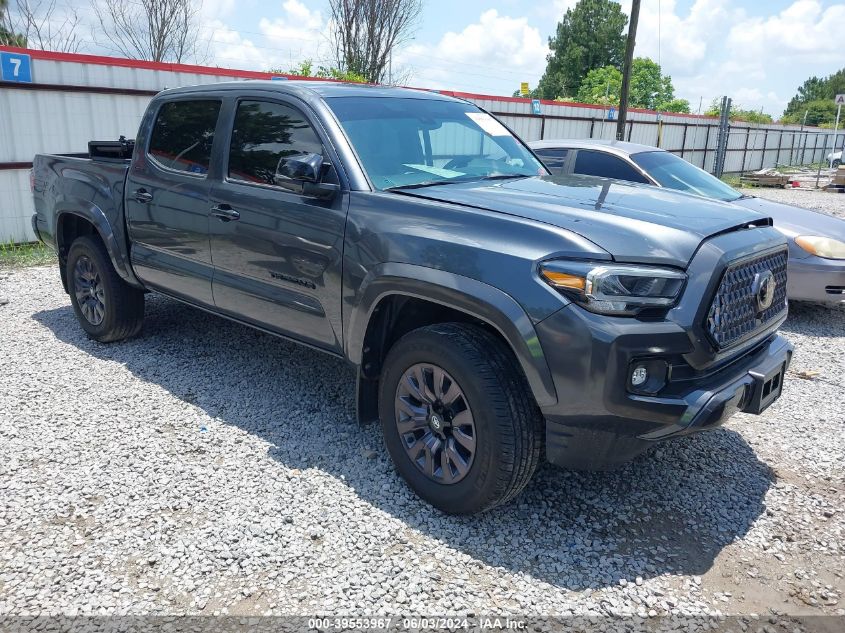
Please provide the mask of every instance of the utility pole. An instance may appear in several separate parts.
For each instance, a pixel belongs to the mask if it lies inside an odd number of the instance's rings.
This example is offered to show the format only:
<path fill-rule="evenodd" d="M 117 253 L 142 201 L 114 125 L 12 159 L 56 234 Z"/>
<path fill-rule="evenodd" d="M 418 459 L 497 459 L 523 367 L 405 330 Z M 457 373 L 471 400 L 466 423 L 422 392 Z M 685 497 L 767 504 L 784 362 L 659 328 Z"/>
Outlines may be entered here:
<path fill-rule="evenodd" d="M 833 164 L 833 154 L 835 150 L 836 140 L 842 105 L 842 103 L 838 104 L 833 135 L 831 143 L 831 150 L 830 157 L 829 166 L 832 170 Z"/>
<path fill-rule="evenodd" d="M 630 77 L 633 58 L 638 20 L 640 8 L 640 0 L 633 0 L 631 11 L 622 76 L 622 82 L 616 136 L 616 140 L 624 140 L 626 120 L 627 116 Z"/>

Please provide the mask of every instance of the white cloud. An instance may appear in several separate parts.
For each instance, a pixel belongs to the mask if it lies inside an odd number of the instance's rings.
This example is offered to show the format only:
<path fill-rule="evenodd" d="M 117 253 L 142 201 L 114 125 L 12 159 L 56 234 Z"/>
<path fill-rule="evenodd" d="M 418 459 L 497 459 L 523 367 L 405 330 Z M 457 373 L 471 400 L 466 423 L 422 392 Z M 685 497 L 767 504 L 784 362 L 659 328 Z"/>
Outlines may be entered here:
<path fill-rule="evenodd" d="M 701 96 L 706 108 L 712 98 L 727 94 L 744 107 L 764 110 L 779 116 L 796 86 L 810 75 L 826 75 L 842 66 L 842 26 L 845 22 L 845 1 L 796 0 L 778 13 L 761 3 L 726 0 L 695 0 L 690 4 L 676 0 L 642 2 L 635 55 L 658 59 L 658 32 L 660 59 L 665 73 L 671 74 L 678 96 L 689 100 L 695 112 Z M 518 0 L 508 0 L 506 10 L 486 9 L 474 22 L 427 41 L 417 41 L 394 54 L 395 75 L 401 78 L 405 69 L 410 85 L 494 94 L 510 94 L 524 80 L 534 86 L 546 67 L 547 35 L 576 0 L 560 0 L 528 6 Z M 318 64 L 330 64 L 329 23 L 324 4 L 300 0 L 274 0 L 272 13 L 262 0 L 205 0 L 203 12 L 211 35 L 211 51 L 215 65 L 252 69 L 289 68 L 306 58 Z M 229 28 L 226 17 L 245 8 L 243 1 L 262 8 L 251 32 L 238 32 Z M 631 0 L 620 0 L 622 11 L 629 14 Z"/>
<path fill-rule="evenodd" d="M 214 64 L 240 69 L 263 70 L 274 68 L 288 69 L 307 59 L 313 60 L 317 66 L 325 62 L 328 24 L 319 10 L 312 10 L 298 0 L 286 0 L 282 5 L 282 16 L 274 19 L 263 17 L 258 20 L 258 30 L 254 33 L 242 33 L 231 29 L 220 19 L 208 20 L 205 26 L 210 42 L 210 53 Z M 224 13 L 233 0 L 215 0 L 220 12 Z"/>
<path fill-rule="evenodd" d="M 802 58 L 806 61 L 818 62 L 823 60 L 840 61 L 843 57 L 843 43 L 842 30 L 845 23 L 845 4 L 836 4 L 825 9 L 815 0 L 798 0 L 778 14 L 766 18 L 752 17 L 737 24 L 731 29 L 727 39 L 729 48 L 733 53 L 749 57 L 765 59 L 769 63 L 773 60 Z"/>
<path fill-rule="evenodd" d="M 728 30 L 731 24 L 744 17 L 744 10 L 735 8 L 731 0 L 696 0 L 686 16 L 678 15 L 676 0 L 664 0 L 660 3 L 652 2 L 642 4 L 638 25 L 635 54 L 657 60 L 659 55 L 663 68 L 668 71 L 694 72 L 708 56 L 718 52 L 718 47 L 723 45 L 721 34 Z M 630 0 L 622 2 L 623 12 L 630 14 Z"/>
<path fill-rule="evenodd" d="M 219 66 L 239 69 L 262 70 L 269 68 L 266 61 L 266 55 L 250 38 L 246 38 L 238 32 L 231 29 L 218 19 L 205 23 L 204 30 L 206 34 L 202 37 L 208 41 L 211 64 Z"/>
<path fill-rule="evenodd" d="M 519 87 L 520 81 L 528 81 L 534 84 L 544 70 L 548 46 L 538 29 L 529 25 L 527 16 L 517 18 L 500 15 L 497 10 L 491 9 L 481 14 L 478 21 L 467 26 L 461 32 L 448 32 L 435 44 L 414 44 L 397 53 L 395 62 L 408 67 L 412 73 L 412 84 L 424 87 L 465 90 L 477 89 L 482 85 L 489 91 L 494 88 L 501 93 L 510 92 Z"/>
<path fill-rule="evenodd" d="M 206 21 L 218 20 L 231 14 L 236 4 L 236 0 L 203 0 L 201 10 L 201 14 Z"/>
<path fill-rule="evenodd" d="M 794 88 L 783 86 L 786 77 L 793 77 L 796 86 L 812 74 L 823 75 L 842 65 L 842 26 L 845 22 L 845 4 L 839 3 L 825 8 L 816 0 L 797 0 L 777 14 L 759 16 L 765 5 L 749 4 L 745 10 L 729 0 L 696 0 L 685 14 L 674 0 L 642 4 L 635 55 L 658 59 L 658 29 L 660 33 L 660 56 L 664 72 L 671 74 L 678 96 L 689 99 L 694 112 L 702 96 L 705 108 L 713 98 L 727 93 L 743 108 L 763 109 L 776 116 L 780 115 L 789 97 L 781 96 Z M 621 5 L 627 14 L 630 10 L 630 0 L 624 0 Z M 662 9 L 658 21 L 658 6 Z"/>

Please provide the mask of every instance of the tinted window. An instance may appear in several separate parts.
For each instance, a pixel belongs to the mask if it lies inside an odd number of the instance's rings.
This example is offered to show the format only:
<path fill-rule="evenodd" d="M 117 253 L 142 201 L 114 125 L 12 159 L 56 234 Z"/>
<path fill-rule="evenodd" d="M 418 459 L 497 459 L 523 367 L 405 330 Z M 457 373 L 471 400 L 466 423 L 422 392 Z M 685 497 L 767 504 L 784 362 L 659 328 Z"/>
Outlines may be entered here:
<path fill-rule="evenodd" d="M 739 193 L 717 178 L 693 165 L 681 158 L 665 151 L 654 151 L 641 153 L 632 155 L 632 159 L 662 186 L 706 197 L 727 201 L 735 200 L 741 197 Z"/>
<path fill-rule="evenodd" d="M 278 166 L 281 159 L 295 155 L 314 153 L 323 155 L 323 146 L 317 135 L 301 112 L 289 106 L 269 102 L 243 101 L 238 106 L 231 141 L 228 174 L 233 179 L 265 184 L 274 184 Z"/>
<path fill-rule="evenodd" d="M 547 167 L 553 174 L 558 175 L 562 174 L 564 169 L 565 164 L 568 153 L 568 149 L 558 148 L 541 148 L 534 151 L 539 156 Z"/>
<path fill-rule="evenodd" d="M 148 153 L 160 164 L 171 169 L 206 175 L 209 167 L 215 128 L 221 104 L 220 101 L 203 100 L 201 101 L 181 101 L 165 103 L 159 110 L 152 132 Z"/>
<path fill-rule="evenodd" d="M 468 103 L 435 99 L 410 98 L 333 97 L 326 100 L 339 120 L 374 186 L 379 189 L 423 184 L 457 182 L 490 178 L 517 178 L 547 173 L 533 155 L 496 119 Z"/>
<path fill-rule="evenodd" d="M 602 152 L 587 150 L 578 150 L 575 160 L 574 172 L 578 174 L 589 175 L 640 183 L 649 183 L 646 179 L 634 168 L 619 158 Z"/>

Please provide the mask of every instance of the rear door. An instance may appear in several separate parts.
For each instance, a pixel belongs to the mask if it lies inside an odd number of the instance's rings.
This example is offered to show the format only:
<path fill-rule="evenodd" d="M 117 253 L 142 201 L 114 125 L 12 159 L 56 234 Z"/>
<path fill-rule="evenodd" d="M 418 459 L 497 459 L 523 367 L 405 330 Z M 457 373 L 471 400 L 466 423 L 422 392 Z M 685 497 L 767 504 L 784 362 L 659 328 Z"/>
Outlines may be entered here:
<path fill-rule="evenodd" d="M 214 268 L 213 291 L 216 306 L 220 311 L 319 347 L 336 351 L 341 350 L 341 262 L 348 196 L 341 193 L 329 201 L 296 193 L 275 184 L 277 168 L 282 158 L 301 154 L 316 153 L 324 157 L 323 181 L 342 184 L 336 157 L 319 122 L 305 113 L 305 107 L 282 97 L 252 96 L 227 102 L 227 130 L 221 179 L 214 183 L 211 194 L 210 241 Z"/>
<path fill-rule="evenodd" d="M 202 305 L 213 306 L 211 283 L 213 269 L 208 234 L 208 201 L 210 189 L 208 174 L 211 162 L 212 150 L 222 104 L 219 98 L 192 96 L 162 102 L 154 114 L 154 120 L 146 138 L 140 138 L 126 183 L 126 214 L 131 244 L 131 260 L 136 274 L 147 286 Z"/>

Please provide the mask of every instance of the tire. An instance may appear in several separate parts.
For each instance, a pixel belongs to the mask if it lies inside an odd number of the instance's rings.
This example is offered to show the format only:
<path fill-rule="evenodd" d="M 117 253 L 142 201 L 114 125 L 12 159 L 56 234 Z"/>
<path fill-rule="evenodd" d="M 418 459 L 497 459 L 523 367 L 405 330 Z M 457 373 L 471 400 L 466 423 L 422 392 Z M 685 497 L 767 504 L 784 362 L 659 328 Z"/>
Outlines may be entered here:
<path fill-rule="evenodd" d="M 113 342 L 135 336 L 142 327 L 144 315 L 144 294 L 141 290 L 131 287 L 118 276 L 100 239 L 94 236 L 83 236 L 76 239 L 70 247 L 66 265 L 69 293 L 76 317 L 89 337 L 100 342 Z"/>
<path fill-rule="evenodd" d="M 841 164 L 841 160 L 839 159 L 835 159 L 832 163 L 833 168 L 838 168 Z"/>
<path fill-rule="evenodd" d="M 495 336 L 478 326 L 454 323 L 426 326 L 406 334 L 390 350 L 385 360 L 379 387 L 379 413 L 386 446 L 398 472 L 418 496 L 447 514 L 471 514 L 486 511 L 512 500 L 528 484 L 540 460 L 543 441 L 543 420 L 526 380 L 509 349 Z M 442 403 L 428 406 L 424 425 L 420 421 L 424 416 L 409 414 L 426 408 L 415 395 L 423 382 L 428 393 L 437 389 L 435 375 L 440 375 L 440 386 L 448 385 L 442 401 L 453 402 L 445 411 Z M 441 473 L 424 472 L 434 451 L 419 450 L 419 442 L 428 447 L 435 438 L 449 455 L 444 461 L 430 460 Z M 399 424 L 404 424 L 403 431 L 412 426 L 419 427 L 408 433 L 400 433 Z M 453 401 L 453 381 L 461 395 Z M 413 409 L 399 403 L 400 396 L 406 404 L 410 402 Z M 442 435 L 434 434 L 442 423 Z M 472 443 L 465 440 L 471 429 Z M 474 448 L 471 453 L 464 447 L 468 444 Z M 472 426 L 458 426 L 470 420 Z M 432 423 L 433 413 L 439 418 Z"/>

